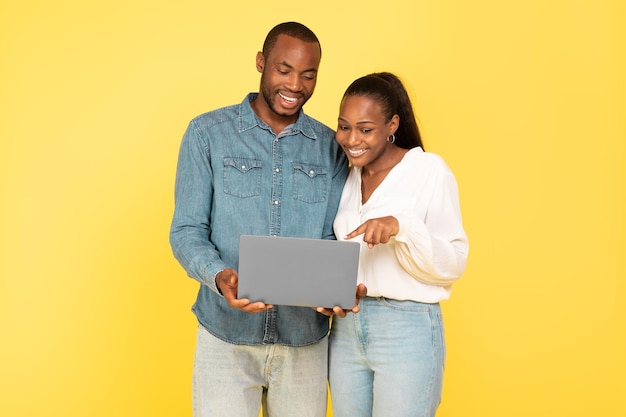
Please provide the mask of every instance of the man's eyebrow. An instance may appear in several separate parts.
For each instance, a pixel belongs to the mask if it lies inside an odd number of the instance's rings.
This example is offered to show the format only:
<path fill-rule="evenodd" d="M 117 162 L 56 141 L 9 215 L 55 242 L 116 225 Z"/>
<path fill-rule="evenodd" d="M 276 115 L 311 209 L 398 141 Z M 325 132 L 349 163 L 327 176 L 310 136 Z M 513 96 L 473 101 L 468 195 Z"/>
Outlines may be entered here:
<path fill-rule="evenodd" d="M 278 65 L 281 65 L 286 67 L 290 69 L 295 69 L 292 65 L 285 61 L 281 61 L 283 62 L 278 62 Z M 312 72 L 317 73 L 317 68 L 313 67 L 312 68 L 306 69 L 302 71 L 303 73 L 306 72 Z"/>

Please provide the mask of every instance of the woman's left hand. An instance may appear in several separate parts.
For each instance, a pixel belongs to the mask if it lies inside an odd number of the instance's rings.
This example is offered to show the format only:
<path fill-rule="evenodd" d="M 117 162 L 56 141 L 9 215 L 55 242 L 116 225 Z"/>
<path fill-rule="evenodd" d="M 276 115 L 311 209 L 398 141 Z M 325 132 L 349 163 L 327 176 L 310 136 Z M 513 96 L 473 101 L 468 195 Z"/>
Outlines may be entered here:
<path fill-rule="evenodd" d="M 386 216 L 368 220 L 362 224 L 356 229 L 344 237 L 347 239 L 351 239 L 359 235 L 363 234 L 363 240 L 371 250 L 375 245 L 382 243 L 387 243 L 392 236 L 396 235 L 399 231 L 399 222 L 394 216 Z"/>

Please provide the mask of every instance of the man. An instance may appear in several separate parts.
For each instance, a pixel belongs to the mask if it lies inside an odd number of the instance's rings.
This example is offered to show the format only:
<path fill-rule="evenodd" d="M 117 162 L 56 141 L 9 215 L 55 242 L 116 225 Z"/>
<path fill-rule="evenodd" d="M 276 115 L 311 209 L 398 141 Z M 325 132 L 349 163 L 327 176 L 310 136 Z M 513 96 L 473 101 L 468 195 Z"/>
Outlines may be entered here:
<path fill-rule="evenodd" d="M 274 306 L 237 298 L 237 273 L 239 236 L 244 234 L 334 239 L 332 226 L 348 168 L 344 154 L 335 142 L 333 130 L 304 114 L 302 107 L 314 92 L 321 55 L 321 47 L 316 35 L 301 23 L 288 22 L 277 25 L 268 34 L 261 51 L 256 55 L 256 67 L 261 74 L 260 93 L 250 93 L 240 104 L 218 109 L 199 116 L 191 121 L 183 138 L 178 163 L 175 194 L 176 206 L 169 239 L 175 256 L 189 275 L 201 284 L 193 310 L 199 322 L 193 380 L 193 404 L 195 416 L 258 416 L 261 403 L 267 416 L 275 417 L 326 416 L 327 338 L 329 327 L 328 310 L 286 306 Z"/>

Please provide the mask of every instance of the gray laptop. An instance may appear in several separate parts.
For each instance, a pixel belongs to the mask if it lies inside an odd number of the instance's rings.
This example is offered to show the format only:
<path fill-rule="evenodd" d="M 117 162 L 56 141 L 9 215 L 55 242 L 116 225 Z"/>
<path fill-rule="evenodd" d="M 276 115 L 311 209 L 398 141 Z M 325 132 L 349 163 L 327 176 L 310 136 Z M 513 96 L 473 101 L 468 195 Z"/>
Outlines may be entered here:
<path fill-rule="evenodd" d="M 360 243 L 356 242 L 316 239 L 246 235 L 240 235 L 238 298 L 247 298 L 252 302 L 261 301 L 267 304 L 318 307 L 330 307 L 339 306 L 345 309 L 350 309 L 354 306 L 356 290 Z"/>

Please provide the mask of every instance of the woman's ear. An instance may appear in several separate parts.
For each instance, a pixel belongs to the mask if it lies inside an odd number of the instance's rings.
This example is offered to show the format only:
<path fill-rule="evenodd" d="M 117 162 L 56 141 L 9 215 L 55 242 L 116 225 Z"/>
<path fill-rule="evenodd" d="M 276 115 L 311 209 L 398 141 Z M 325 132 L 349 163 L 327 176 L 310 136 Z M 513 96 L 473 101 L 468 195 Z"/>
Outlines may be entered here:
<path fill-rule="evenodd" d="M 388 124 L 389 128 L 389 132 L 388 136 L 395 134 L 399 126 L 400 119 L 398 115 L 396 114 L 395 113 Z"/>

